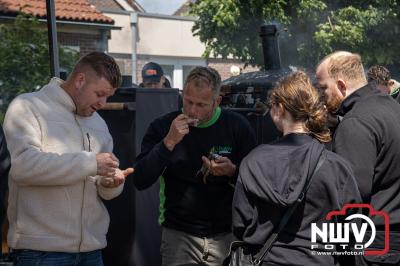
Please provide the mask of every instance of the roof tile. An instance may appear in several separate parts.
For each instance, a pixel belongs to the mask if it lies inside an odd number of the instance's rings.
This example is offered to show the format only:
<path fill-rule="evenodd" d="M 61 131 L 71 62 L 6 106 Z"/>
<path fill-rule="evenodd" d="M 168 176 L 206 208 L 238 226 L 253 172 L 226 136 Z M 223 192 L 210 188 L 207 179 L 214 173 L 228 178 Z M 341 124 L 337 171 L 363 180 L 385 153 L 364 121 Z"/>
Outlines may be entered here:
<path fill-rule="evenodd" d="M 114 20 L 106 16 L 99 11 L 92 5 L 86 0 L 55 0 L 55 7 L 56 15 L 57 19 L 65 20 L 82 21 L 86 21 L 91 22 L 112 24 Z M 25 13 L 31 14 L 38 17 L 46 17 L 46 0 L 0 0 L 0 12 L 7 13 L 17 13 L 21 11 Z"/>

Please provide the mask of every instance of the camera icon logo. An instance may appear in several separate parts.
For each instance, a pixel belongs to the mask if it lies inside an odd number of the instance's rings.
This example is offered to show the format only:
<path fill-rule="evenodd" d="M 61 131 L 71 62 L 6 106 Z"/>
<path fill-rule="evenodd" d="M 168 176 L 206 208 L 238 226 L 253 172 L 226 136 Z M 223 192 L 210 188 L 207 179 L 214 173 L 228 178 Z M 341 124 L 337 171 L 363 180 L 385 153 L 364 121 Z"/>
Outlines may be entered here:
<path fill-rule="evenodd" d="M 387 212 L 375 210 L 370 204 L 346 204 L 341 210 L 329 212 L 326 217 L 326 222 L 319 225 L 316 223 L 311 223 L 311 250 L 319 249 L 332 250 L 339 246 L 344 249 L 349 248 L 358 251 L 363 251 L 364 256 L 379 255 L 383 255 L 389 252 L 389 216 Z M 376 236 L 376 227 L 371 217 L 375 217 L 384 220 L 384 249 L 376 249 L 368 248 L 374 243 Z M 356 213 L 350 214 L 352 209 L 369 211 L 369 216 L 358 212 Z M 333 217 L 338 217 L 344 222 L 335 222 Z"/>

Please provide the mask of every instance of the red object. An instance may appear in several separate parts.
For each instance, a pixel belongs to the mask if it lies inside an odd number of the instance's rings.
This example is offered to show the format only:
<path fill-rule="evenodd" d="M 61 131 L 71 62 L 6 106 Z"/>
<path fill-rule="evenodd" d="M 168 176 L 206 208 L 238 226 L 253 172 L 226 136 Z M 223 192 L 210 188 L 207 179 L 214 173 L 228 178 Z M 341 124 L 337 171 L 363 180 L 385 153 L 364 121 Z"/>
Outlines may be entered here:
<path fill-rule="evenodd" d="M 111 18 L 106 16 L 99 11 L 92 5 L 86 0 L 55 0 L 55 8 L 56 18 L 59 20 L 80 21 L 112 24 L 115 22 Z M 21 12 L 33 15 L 40 18 L 46 18 L 46 0 L 0 0 L 0 13 L 10 13 L 15 14 Z"/>
<path fill-rule="evenodd" d="M 376 211 L 371 205 L 367 204 L 345 204 L 345 206 L 339 211 L 330 211 L 326 217 L 326 220 L 331 220 L 333 216 L 345 216 L 348 209 L 356 208 L 362 208 L 369 209 L 370 215 L 383 217 L 385 221 L 385 246 L 383 250 L 377 250 L 367 249 L 364 254 L 367 256 L 376 255 L 383 255 L 387 253 L 388 253 L 389 249 L 390 241 L 389 242 L 390 232 L 389 234 L 390 228 L 390 220 L 389 215 L 387 212 L 383 211 Z"/>

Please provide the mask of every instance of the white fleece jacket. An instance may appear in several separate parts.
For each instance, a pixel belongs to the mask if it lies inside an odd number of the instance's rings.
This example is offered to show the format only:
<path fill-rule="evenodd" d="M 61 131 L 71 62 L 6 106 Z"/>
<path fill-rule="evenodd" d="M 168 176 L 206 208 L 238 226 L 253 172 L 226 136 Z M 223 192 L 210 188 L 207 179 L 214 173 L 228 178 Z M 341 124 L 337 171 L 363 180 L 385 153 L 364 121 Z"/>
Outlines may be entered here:
<path fill-rule="evenodd" d="M 8 235 L 9 246 L 16 249 L 29 249 L 45 251 L 76 252 L 85 252 L 101 249 L 106 246 L 106 235 L 109 224 L 109 215 L 99 196 L 105 199 L 111 199 L 122 193 L 123 185 L 112 189 L 102 187 L 99 182 L 100 177 L 96 176 L 97 170 L 96 154 L 100 152 L 112 152 L 113 142 L 104 120 L 96 113 L 89 117 L 80 117 L 75 114 L 76 107 L 70 96 L 60 87 L 61 80 L 54 78 L 40 90 L 35 92 L 21 95 L 12 101 L 5 116 L 4 129 L 12 164 L 9 176 L 9 197 L 8 216 L 10 224 Z"/>

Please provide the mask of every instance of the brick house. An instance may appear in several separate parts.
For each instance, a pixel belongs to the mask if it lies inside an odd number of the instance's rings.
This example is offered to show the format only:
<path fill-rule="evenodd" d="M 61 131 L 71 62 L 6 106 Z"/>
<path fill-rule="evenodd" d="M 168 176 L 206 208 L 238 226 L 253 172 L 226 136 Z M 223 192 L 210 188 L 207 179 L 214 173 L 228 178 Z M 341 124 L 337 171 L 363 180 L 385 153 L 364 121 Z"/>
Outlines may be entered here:
<path fill-rule="evenodd" d="M 94 5 L 90 4 L 88 0 L 55 0 L 55 5 L 57 32 L 58 44 L 71 48 L 77 51 L 82 55 L 92 51 L 108 51 L 108 40 L 111 30 L 119 30 L 120 28 L 114 26 L 114 20 L 100 12 Z M 46 27 L 46 0 L 0 0 L 0 23 L 9 23 L 21 12 L 33 15 L 43 22 L 43 27 Z"/>
<path fill-rule="evenodd" d="M 138 4 L 133 1 L 121 0 L 90 0 L 92 4 L 96 5 L 96 8 L 115 21 L 115 26 L 121 27 L 121 30 L 111 30 L 111 37 L 108 41 L 109 52 L 117 61 L 124 75 L 128 75 L 133 76 L 133 82 L 139 84 L 141 81 L 141 70 L 144 64 L 150 61 L 158 62 L 163 68 L 173 87 L 182 89 L 184 81 L 192 68 L 199 65 L 205 66 L 208 65 L 217 69 L 221 75 L 223 80 L 231 76 L 230 69 L 233 65 L 243 68 L 243 63 L 238 60 L 232 59 L 228 59 L 212 58 L 206 59 L 202 57 L 205 47 L 200 41 L 198 37 L 193 35 L 191 31 L 196 18 L 183 15 L 178 12 L 173 15 L 163 15 L 146 13 Z M 255 71 L 259 69 L 248 67 L 243 72 Z M 183 6 L 187 6 L 187 2 Z"/>
<path fill-rule="evenodd" d="M 199 65 L 210 66 L 218 70 L 223 80 L 231 76 L 230 69 L 233 65 L 243 68 L 243 63 L 238 60 L 214 58 L 206 59 L 202 57 L 205 47 L 198 37 L 192 35 L 191 29 L 196 18 L 186 16 L 189 0 L 173 15 L 148 14 L 135 0 L 55 0 L 58 44 L 80 51 L 81 55 L 93 51 L 102 51 L 107 52 L 115 58 L 123 75 L 132 76 L 132 82 L 139 84 L 141 80 L 141 70 L 144 64 L 150 61 L 158 62 L 163 68 L 173 87 L 182 89 L 184 81 L 192 68 Z M 13 20 L 20 10 L 26 13 L 31 14 L 43 21 L 43 26 L 46 27 L 46 0 L 0 0 L 0 23 L 7 23 Z M 255 71 L 259 69 L 248 67 L 243 72 Z"/>

